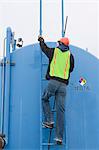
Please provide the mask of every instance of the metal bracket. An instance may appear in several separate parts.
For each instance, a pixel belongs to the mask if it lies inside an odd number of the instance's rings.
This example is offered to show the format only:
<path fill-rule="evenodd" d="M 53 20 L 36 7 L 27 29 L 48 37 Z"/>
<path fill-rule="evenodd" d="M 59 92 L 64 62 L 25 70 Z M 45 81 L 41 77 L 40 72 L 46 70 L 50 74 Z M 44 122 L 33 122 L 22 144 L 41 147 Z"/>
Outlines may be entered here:
<path fill-rule="evenodd" d="M 6 64 L 10 64 L 10 66 L 15 66 L 16 63 L 15 62 L 11 62 L 7 60 L 4 64 L 4 62 L 0 62 L 0 66 L 4 66 L 2 65 L 6 66 Z"/>

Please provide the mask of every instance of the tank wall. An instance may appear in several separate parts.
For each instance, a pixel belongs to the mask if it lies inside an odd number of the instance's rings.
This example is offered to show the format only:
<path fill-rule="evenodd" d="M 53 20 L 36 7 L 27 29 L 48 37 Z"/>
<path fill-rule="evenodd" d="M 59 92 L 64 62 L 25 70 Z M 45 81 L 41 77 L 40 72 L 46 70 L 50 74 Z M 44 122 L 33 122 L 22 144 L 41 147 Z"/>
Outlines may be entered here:
<path fill-rule="evenodd" d="M 40 148 L 40 98 L 41 82 L 40 78 L 41 74 L 41 70 L 40 63 L 41 62 L 40 57 L 40 50 L 39 52 L 37 47 L 33 48 L 33 46 L 29 46 L 29 47 L 19 50 L 14 53 L 11 54 L 11 61 L 15 62 L 15 66 L 11 66 L 11 78 L 10 97 L 10 116 L 9 125 L 10 123 L 9 130 L 9 143 L 6 148 L 11 149 L 34 149 L 36 150 Z"/>
<path fill-rule="evenodd" d="M 98 82 L 99 70 L 96 66 L 99 65 L 99 60 L 95 57 L 93 56 L 89 53 L 83 50 L 76 47 L 72 47 L 71 45 L 71 49 L 75 59 L 75 67 L 74 71 L 71 75 L 70 81 L 70 85 L 68 88 L 67 108 L 66 113 L 67 123 L 67 127 L 68 135 L 67 133 L 68 139 L 68 145 L 70 149 L 76 149 L 78 150 L 82 148 L 83 149 L 97 149 L 99 148 L 98 137 L 99 139 L 99 135 L 98 128 L 99 120 L 98 113 L 99 115 L 99 110 L 97 106 L 99 105 L 98 101 L 99 97 L 98 98 L 99 95 L 97 94 L 99 89 L 99 85 L 95 83 L 97 83 Z M 82 87 L 79 83 L 79 79 L 82 77 L 86 79 L 86 84 L 83 86 Z M 94 67 L 94 72 L 93 70 Z"/>
<path fill-rule="evenodd" d="M 10 108 L 9 131 L 9 140 L 8 144 L 4 150 L 25 149 L 32 149 L 39 150 L 40 148 L 46 150 L 48 149 L 48 143 L 50 132 L 48 129 L 42 129 L 41 122 L 42 122 L 41 101 L 41 97 L 42 93 L 48 82 L 45 80 L 45 76 L 48 63 L 47 57 L 43 53 L 41 58 L 41 50 L 38 44 L 33 44 L 15 51 L 11 55 L 11 62 L 15 62 L 15 66 L 11 66 L 11 72 L 10 95 Z M 71 52 L 73 53 L 75 60 L 75 68 L 72 74 L 71 74 L 69 86 L 67 86 L 66 107 L 66 117 L 64 139 L 64 144 L 62 147 L 55 145 L 50 146 L 50 150 L 54 150 L 77 149 L 75 150 L 84 149 L 94 149 L 99 150 L 99 145 L 98 141 L 99 137 L 99 133 L 98 129 L 99 119 L 98 115 L 99 113 L 99 95 L 97 94 L 99 90 L 99 84 L 95 84 L 99 82 L 98 76 L 99 78 L 99 69 L 95 66 L 99 66 L 99 60 L 93 56 L 89 53 L 79 48 L 74 46 L 70 46 Z M 81 77 L 85 78 L 87 82 L 84 86 L 80 85 L 79 81 Z M 55 133 L 55 129 L 53 129 L 51 137 L 51 143 L 55 142 L 54 141 Z M 56 43 L 47 43 L 49 46 L 54 47 Z M 51 107 L 53 107 L 53 103 L 54 97 L 51 100 Z M 0 68 L 0 75 L 1 73 L 1 66 Z M 94 70 L 91 68 L 95 68 Z"/>

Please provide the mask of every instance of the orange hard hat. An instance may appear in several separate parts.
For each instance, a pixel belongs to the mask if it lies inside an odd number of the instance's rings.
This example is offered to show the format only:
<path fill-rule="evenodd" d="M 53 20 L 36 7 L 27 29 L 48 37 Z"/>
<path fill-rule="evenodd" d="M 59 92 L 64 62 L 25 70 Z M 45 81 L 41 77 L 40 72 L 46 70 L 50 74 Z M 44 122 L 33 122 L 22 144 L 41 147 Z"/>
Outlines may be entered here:
<path fill-rule="evenodd" d="M 63 44 L 68 46 L 69 44 L 69 39 L 66 37 L 64 37 L 60 39 L 59 42 L 63 43 Z"/>

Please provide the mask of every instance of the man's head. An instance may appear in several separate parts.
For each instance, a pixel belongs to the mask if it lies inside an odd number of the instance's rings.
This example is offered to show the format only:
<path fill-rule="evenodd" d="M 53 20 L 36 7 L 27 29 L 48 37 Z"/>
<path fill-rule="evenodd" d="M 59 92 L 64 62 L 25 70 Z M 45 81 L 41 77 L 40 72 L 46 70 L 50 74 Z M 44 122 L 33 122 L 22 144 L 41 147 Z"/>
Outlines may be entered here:
<path fill-rule="evenodd" d="M 61 43 L 64 44 L 65 46 L 69 46 L 69 39 L 66 37 L 61 38 L 58 42 L 60 45 Z"/>

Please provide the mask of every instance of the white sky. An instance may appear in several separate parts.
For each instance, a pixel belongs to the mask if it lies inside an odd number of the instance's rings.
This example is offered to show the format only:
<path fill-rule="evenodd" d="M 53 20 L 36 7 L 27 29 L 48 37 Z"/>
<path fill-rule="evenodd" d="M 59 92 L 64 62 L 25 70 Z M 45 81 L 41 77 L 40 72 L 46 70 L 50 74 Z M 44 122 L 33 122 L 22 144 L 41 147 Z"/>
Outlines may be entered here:
<path fill-rule="evenodd" d="M 67 14 L 68 15 L 67 36 L 70 38 L 71 44 L 80 47 L 84 49 L 88 48 L 89 52 L 90 52 L 96 56 L 99 57 L 99 46 L 98 42 L 99 36 L 99 1 L 97 0 L 78 0 L 80 1 L 74 0 L 64 0 L 65 3 L 64 6 L 65 13 L 64 18 Z M 39 0 L 12 0 L 14 1 L 8 0 L 0 0 L 0 55 L 2 55 L 3 45 L 3 39 L 5 35 L 6 29 L 7 25 L 8 26 L 12 27 L 12 30 L 15 31 L 15 38 L 22 37 L 24 41 L 24 45 L 26 45 L 37 42 L 37 38 L 39 34 Z M 46 41 L 57 41 L 61 36 L 61 0 L 42 0 L 43 2 L 43 37 L 44 35 Z"/>

